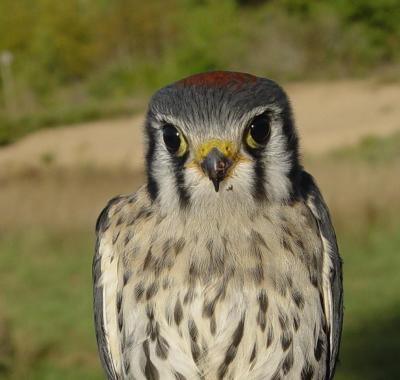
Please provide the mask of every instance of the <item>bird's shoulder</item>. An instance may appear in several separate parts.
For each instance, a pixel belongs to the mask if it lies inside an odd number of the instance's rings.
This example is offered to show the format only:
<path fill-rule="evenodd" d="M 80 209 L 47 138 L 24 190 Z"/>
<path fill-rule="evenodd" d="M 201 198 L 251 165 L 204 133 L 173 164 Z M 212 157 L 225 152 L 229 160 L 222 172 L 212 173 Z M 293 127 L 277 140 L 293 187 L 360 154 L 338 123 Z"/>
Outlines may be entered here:
<path fill-rule="evenodd" d="M 340 256 L 335 231 L 331 219 L 329 211 L 320 190 L 312 176 L 304 170 L 301 174 L 301 193 L 305 202 L 310 209 L 318 225 L 321 240 L 323 244 L 323 294 L 325 315 L 327 319 L 329 332 L 329 350 L 328 373 L 327 378 L 331 379 L 335 372 L 336 363 L 338 359 L 343 319 L 343 295 L 342 272 L 342 261 Z"/>
<path fill-rule="evenodd" d="M 124 195 L 119 195 L 111 199 L 103 209 L 97 219 L 96 226 L 96 235 L 100 238 L 109 233 L 133 227 L 135 223 L 144 219 L 148 218 L 153 215 L 154 209 L 153 205 L 144 187 L 142 187 L 136 192 Z"/>
<path fill-rule="evenodd" d="M 137 225 L 150 218 L 153 208 L 144 187 L 134 193 L 125 195 L 120 195 L 111 199 L 100 213 L 96 223 L 96 243 L 92 266 L 93 284 L 94 310 L 96 334 L 101 361 L 109 379 L 121 379 L 121 366 L 122 360 L 119 345 L 120 338 L 118 326 L 117 311 L 116 307 L 118 298 L 118 286 L 123 272 L 119 268 L 125 261 L 120 259 L 131 246 L 131 240 L 139 229 Z"/>

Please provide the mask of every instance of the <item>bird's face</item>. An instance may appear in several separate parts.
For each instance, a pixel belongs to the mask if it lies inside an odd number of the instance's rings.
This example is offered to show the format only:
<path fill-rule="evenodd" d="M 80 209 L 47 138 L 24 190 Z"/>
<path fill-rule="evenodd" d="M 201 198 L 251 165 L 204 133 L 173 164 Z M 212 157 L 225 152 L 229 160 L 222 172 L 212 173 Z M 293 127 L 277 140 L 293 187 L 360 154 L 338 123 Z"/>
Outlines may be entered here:
<path fill-rule="evenodd" d="M 154 96 L 150 104 L 146 124 L 148 190 L 153 199 L 159 199 L 164 208 L 194 208 L 198 210 L 210 208 L 251 208 L 264 201 L 283 201 L 289 199 L 293 191 L 293 176 L 298 167 L 297 150 L 297 139 L 287 98 L 281 88 L 271 81 L 246 74 L 227 72 L 212 72 L 192 76 L 160 90 Z"/>

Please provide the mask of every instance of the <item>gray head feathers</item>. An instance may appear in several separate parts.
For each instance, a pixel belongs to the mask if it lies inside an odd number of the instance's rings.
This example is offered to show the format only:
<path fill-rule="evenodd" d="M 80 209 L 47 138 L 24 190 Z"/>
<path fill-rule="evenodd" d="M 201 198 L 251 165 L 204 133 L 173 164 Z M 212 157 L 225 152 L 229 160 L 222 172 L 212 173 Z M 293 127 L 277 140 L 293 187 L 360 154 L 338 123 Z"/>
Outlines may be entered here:
<path fill-rule="evenodd" d="M 198 197 L 217 197 L 221 202 L 223 197 L 229 197 L 239 201 L 245 197 L 252 199 L 255 203 L 261 201 L 287 201 L 296 194 L 296 174 L 299 170 L 298 149 L 298 140 L 288 99 L 281 87 L 271 80 L 242 73 L 217 71 L 193 75 L 167 86 L 156 92 L 150 102 L 146 119 L 148 191 L 153 199 L 158 199 L 167 206 L 171 205 L 186 208 L 194 204 L 203 204 Z M 220 149 L 223 144 L 233 151 L 231 158 L 238 161 L 232 167 L 228 176 L 221 182 L 222 190 L 219 194 L 212 194 L 213 185 L 201 170 L 200 152 L 205 149 Z M 252 123 L 259 115 L 267 115 L 269 139 L 265 145 L 253 147 L 247 143 L 246 136 Z M 187 150 L 180 156 L 171 153 L 163 140 L 163 129 L 166 125 L 175 127 Z M 238 191 L 247 193 L 238 195 Z"/>

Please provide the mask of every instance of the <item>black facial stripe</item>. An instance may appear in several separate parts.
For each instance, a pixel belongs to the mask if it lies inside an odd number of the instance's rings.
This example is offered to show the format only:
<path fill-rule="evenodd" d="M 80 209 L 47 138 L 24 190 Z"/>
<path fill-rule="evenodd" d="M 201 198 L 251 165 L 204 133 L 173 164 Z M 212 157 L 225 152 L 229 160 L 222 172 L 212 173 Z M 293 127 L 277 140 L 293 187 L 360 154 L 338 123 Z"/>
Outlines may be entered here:
<path fill-rule="evenodd" d="M 254 181 L 252 185 L 252 194 L 253 198 L 257 201 L 262 201 L 267 198 L 267 194 L 265 186 L 266 175 L 265 174 L 265 166 L 263 160 L 263 152 L 268 148 L 268 144 L 259 148 L 252 148 L 245 143 L 243 145 L 246 151 L 253 157 L 255 162 L 254 169 L 255 174 L 254 177 Z"/>
<path fill-rule="evenodd" d="M 293 199 L 297 196 L 298 188 L 299 175 L 302 171 L 302 166 L 300 162 L 298 147 L 298 139 L 295 128 L 293 124 L 293 120 L 292 115 L 290 108 L 288 104 L 286 104 L 286 108 L 282 111 L 281 115 L 283 124 L 283 132 L 286 137 L 287 143 L 287 149 L 291 154 L 291 169 L 288 175 L 290 181 L 292 185 L 292 191 L 291 198 Z"/>
<path fill-rule="evenodd" d="M 256 156 L 255 157 L 255 164 L 254 169 L 255 173 L 253 185 L 252 194 L 256 201 L 262 201 L 266 199 L 267 197 L 265 186 L 265 166 L 260 155 Z"/>
<path fill-rule="evenodd" d="M 150 126 L 149 115 L 146 122 L 147 125 L 145 129 L 148 141 L 148 148 L 146 153 L 147 185 L 147 190 L 151 199 L 154 201 L 158 197 L 159 188 L 158 184 L 155 179 L 152 172 L 152 164 L 154 160 L 155 152 L 155 144 L 156 146 L 155 137 L 155 130 Z"/>
<path fill-rule="evenodd" d="M 184 179 L 184 164 L 188 157 L 189 153 L 187 151 L 182 157 L 178 157 L 171 154 L 171 159 L 173 160 L 176 185 L 178 192 L 180 204 L 181 208 L 186 208 L 188 205 L 190 200 L 190 196 L 185 186 Z"/>

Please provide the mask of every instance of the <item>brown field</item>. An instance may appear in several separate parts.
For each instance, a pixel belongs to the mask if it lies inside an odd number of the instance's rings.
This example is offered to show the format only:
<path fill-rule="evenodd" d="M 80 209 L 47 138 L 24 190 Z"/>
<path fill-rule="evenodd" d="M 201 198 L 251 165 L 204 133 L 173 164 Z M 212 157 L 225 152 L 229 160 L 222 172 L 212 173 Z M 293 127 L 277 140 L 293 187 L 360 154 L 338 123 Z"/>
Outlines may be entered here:
<path fill-rule="evenodd" d="M 379 84 L 369 81 L 342 81 L 338 82 L 302 83 L 285 86 L 292 103 L 303 150 L 308 154 L 319 154 L 336 148 L 354 144 L 366 135 L 385 136 L 400 128 L 400 84 Z M 0 176 L 13 171 L 23 170 L 27 168 L 59 167 L 98 168 L 126 168 L 141 171 L 143 159 L 142 129 L 143 115 L 124 119 L 103 121 L 82 124 L 77 126 L 43 130 L 33 134 L 10 146 L 0 149 Z"/>
<path fill-rule="evenodd" d="M 52 228 L 86 228 L 94 225 L 97 216 L 108 199 L 118 194 L 132 192 L 144 183 L 144 174 L 140 171 L 127 170 L 105 171 L 66 169 L 62 170 L 50 169 L 45 171 L 31 171 L 19 176 L 1 180 L 2 194 L 0 198 L 0 207 L 2 214 L 0 221 L 0 229 L 11 229 L 23 227 L 46 226 Z M 400 177 L 394 174 L 399 172 L 400 167 L 398 162 L 378 166 L 373 169 L 364 163 L 349 163 L 345 161 L 338 162 L 329 158 L 320 159 L 310 158 L 306 160 L 306 169 L 314 175 L 318 182 L 335 219 L 341 224 L 353 227 L 367 219 L 378 217 L 380 210 L 396 211 L 400 198 Z"/>

